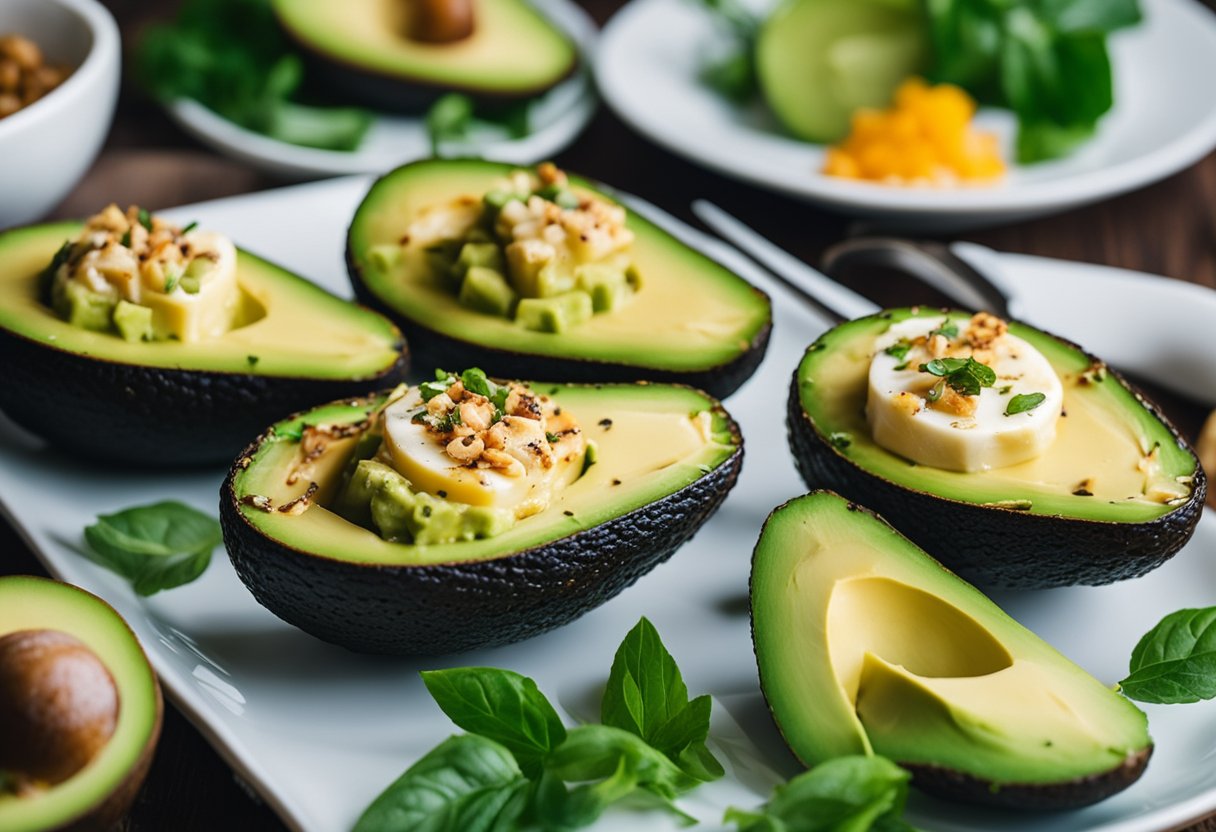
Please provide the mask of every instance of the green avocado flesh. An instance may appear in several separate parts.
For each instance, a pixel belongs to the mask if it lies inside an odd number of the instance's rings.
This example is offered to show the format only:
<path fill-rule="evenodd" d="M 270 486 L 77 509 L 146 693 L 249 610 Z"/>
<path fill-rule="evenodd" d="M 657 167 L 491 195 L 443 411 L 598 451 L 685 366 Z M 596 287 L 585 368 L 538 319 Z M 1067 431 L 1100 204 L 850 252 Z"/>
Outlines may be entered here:
<path fill-rule="evenodd" d="M 832 142 L 842 139 L 848 132 L 852 113 L 860 107 L 887 107 L 899 82 L 922 71 L 928 60 L 929 47 L 923 13 L 918 4 L 907 0 L 787 0 L 764 23 L 756 43 L 757 75 L 766 101 L 788 130 L 800 138 L 816 142 Z"/>
<path fill-rule="evenodd" d="M 46 579 L 24 576 L 0 577 L 0 637 L 19 630 L 55 630 L 70 634 L 92 650 L 109 672 L 118 690 L 119 712 L 114 734 L 86 767 L 59 784 L 30 795 L 19 796 L 0 788 L 0 828 L 8 832 L 39 832 L 62 827 L 99 809 L 98 805 L 129 785 L 130 776 L 142 777 L 159 732 L 162 706 L 157 681 L 132 631 L 111 607 L 91 594 L 71 586 Z"/>
<path fill-rule="evenodd" d="M 401 81 L 501 96 L 527 95 L 542 92 L 568 76 L 578 57 L 571 41 L 524 0 L 479 0 L 475 4 L 475 29 L 469 37 L 449 43 L 425 43 L 406 37 L 407 24 L 401 12 L 408 6 L 400 0 L 275 0 L 273 5 L 281 25 L 303 47 L 331 61 Z"/>
<path fill-rule="evenodd" d="M 836 452 L 866 472 L 903 487 L 962 502 L 1013 508 L 1030 513 L 1120 523 L 1142 523 L 1171 513 L 1188 500 L 1164 501 L 1145 495 L 1157 485 L 1176 489 L 1196 474 L 1197 461 L 1167 426 L 1130 391 L 1081 349 L 1023 324 L 1011 323 L 1008 331 L 1030 343 L 1046 357 L 1060 378 L 1064 389 L 1064 415 L 1058 422 L 1056 439 L 1044 455 L 1020 464 L 978 472 L 959 472 L 918 465 L 877 445 L 870 436 L 865 414 L 868 373 L 876 339 L 893 323 L 914 316 L 941 317 L 942 311 L 901 309 L 848 322 L 824 334 L 806 353 L 795 375 L 799 401 L 820 440 L 835 445 Z M 971 316 L 958 312 L 950 316 L 963 323 Z M 1156 447 L 1155 461 L 1147 458 Z"/>
<path fill-rule="evenodd" d="M 400 336 L 389 320 L 333 296 L 313 284 L 247 252 L 238 251 L 238 282 L 243 293 L 240 325 L 218 339 L 196 342 L 126 340 L 118 331 L 94 331 L 65 321 L 39 299 L 39 277 L 64 241 L 79 235 L 80 223 L 58 223 L 16 229 L 0 234 L 0 328 L 48 347 L 124 364 L 187 370 L 203 370 L 263 376 L 300 377 L 319 379 L 353 379 L 378 376 L 400 359 Z"/>
<path fill-rule="evenodd" d="M 531 329 L 524 323 L 467 308 L 453 292 L 432 280 L 420 247 L 401 244 L 402 235 L 424 210 L 467 196 L 478 200 L 497 187 L 514 166 L 475 160 L 438 160 L 409 164 L 376 182 L 354 216 L 348 238 L 352 275 L 382 304 L 416 325 L 479 347 L 562 360 L 572 363 L 598 361 L 668 372 L 691 372 L 725 365 L 748 353 L 770 324 L 769 300 L 738 277 L 631 211 L 626 224 L 636 237 L 630 252 L 641 286 L 621 307 L 590 316 L 559 334 Z M 571 178 L 572 188 L 612 201 L 583 180 Z M 385 248 L 399 250 L 400 257 L 384 257 Z"/>
<path fill-rule="evenodd" d="M 989 783 L 993 794 L 1006 784 L 1058 785 L 1142 767 L 1151 746 L 1145 715 L 1014 620 L 972 586 L 954 575 L 876 516 L 828 491 L 801 496 L 774 511 L 765 524 L 754 554 L 751 581 L 753 636 L 763 692 L 788 746 L 808 766 L 847 754 L 878 753 L 902 764 L 956 772 Z M 1078 803 L 1091 802 L 1113 791 L 1075 795 Z"/>
<path fill-rule="evenodd" d="M 601 385 L 591 386 L 534 384 L 533 389 L 576 417 L 587 439 L 597 445 L 596 461 L 572 484 L 557 492 L 548 508 L 484 539 L 432 545 L 393 543 L 329 510 L 340 476 L 358 441 L 356 436 L 334 442 L 312 468 L 312 475 L 289 484 L 287 479 L 301 458 L 300 443 L 294 439 L 302 424 L 335 426 L 363 422 L 383 404 L 383 395 L 355 407 L 341 403 L 324 406 L 276 425 L 255 448 L 247 465 L 235 473 L 231 487 L 245 519 L 262 534 L 301 553 L 361 564 L 412 565 L 483 561 L 498 558 L 589 529 L 680 490 L 731 458 L 739 449 L 726 417 L 708 396 L 690 388 L 664 385 Z M 318 483 L 315 498 L 303 513 L 294 514 L 273 510 L 303 495 L 311 480 Z M 708 436 L 702 435 L 693 416 L 709 410 L 711 416 Z M 257 508 L 266 497 L 272 510 Z"/>

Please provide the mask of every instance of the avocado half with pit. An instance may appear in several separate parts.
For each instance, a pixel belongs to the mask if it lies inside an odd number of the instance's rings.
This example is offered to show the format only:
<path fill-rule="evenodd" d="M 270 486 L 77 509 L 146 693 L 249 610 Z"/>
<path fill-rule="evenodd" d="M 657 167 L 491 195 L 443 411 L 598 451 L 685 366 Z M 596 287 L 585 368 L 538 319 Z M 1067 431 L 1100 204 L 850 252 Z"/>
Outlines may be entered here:
<path fill-rule="evenodd" d="M 80 234 L 80 223 L 58 223 L 14 229 L 0 234 L 0 360 L 5 368 L 5 383 L 0 386 L 0 409 L 23 427 L 74 455 L 132 466 L 229 462 L 255 432 L 283 413 L 345 395 L 361 395 L 403 378 L 407 362 L 400 330 L 382 316 L 331 295 L 310 282 L 248 252 L 238 250 L 237 278 L 242 296 L 239 325 L 218 339 L 194 343 L 172 341 L 128 342 L 115 333 L 94 331 L 70 324 L 56 315 L 40 295 L 40 276 L 64 241 Z"/>
<path fill-rule="evenodd" d="M 458 92 L 486 102 L 505 102 L 536 97 L 570 76 L 578 66 L 578 52 L 570 38 L 525 0 L 343 0 L 274 0 L 273 7 L 280 26 L 309 62 L 310 75 L 356 103 L 405 112 L 420 110 L 443 93 Z M 464 24 L 455 27 L 436 25 L 434 34 L 416 31 L 421 17 L 462 17 Z"/>
<path fill-rule="evenodd" d="M 1152 751 L 1145 714 L 1054 649 L 871 512 L 827 491 L 796 498 L 774 511 L 764 525 L 753 558 L 750 587 L 753 639 L 763 693 L 784 740 L 799 759 L 811 766 L 840 755 L 877 753 L 912 771 L 914 786 L 949 799 L 1021 809 L 1069 809 L 1094 803 L 1129 786 L 1142 774 Z"/>
<path fill-rule="evenodd" d="M 769 297 L 730 271 L 685 244 L 631 210 L 625 225 L 636 235 L 631 251 L 642 286 L 626 305 L 558 333 L 533 331 L 510 319 L 475 311 L 461 304 L 453 292 L 432 279 L 422 254 L 401 242 L 406 229 L 424 210 L 467 196 L 477 200 L 500 184 L 517 166 L 478 160 L 427 160 L 401 166 L 376 182 L 357 210 L 348 233 L 347 263 L 356 296 L 393 318 L 405 330 L 418 367 L 482 366 L 500 376 L 571 381 L 632 381 L 640 379 L 689 384 L 723 399 L 754 373 L 767 347 L 772 320 Z M 586 180 L 571 176 L 571 188 L 614 203 Z"/>
<path fill-rule="evenodd" d="M 126 813 L 147 774 L 161 729 L 163 706 L 159 684 L 134 634 L 114 609 L 94 595 L 68 584 L 30 576 L 0 577 L 0 745 L 0 828 L 9 832 L 108 830 Z"/>
<path fill-rule="evenodd" d="M 1193 451 L 1160 411 L 1115 372 L 1077 346 L 1022 323 L 1010 322 L 1009 331 L 1042 352 L 1060 379 L 1064 390 L 1064 415 L 1058 420 L 1055 440 L 1044 455 L 1024 463 L 977 472 L 950 471 L 917 464 L 878 445 L 870 435 L 866 414 L 868 372 L 876 339 L 894 323 L 914 316 L 942 318 L 943 309 L 897 309 L 843 323 L 825 333 L 808 348 L 793 377 L 788 414 L 789 444 L 802 477 L 810 488 L 830 488 L 881 513 L 890 523 L 967 580 L 991 587 L 1036 588 L 1082 584 L 1097 585 L 1137 577 L 1161 565 L 1190 539 L 1202 511 L 1207 483 Z M 950 317 L 964 324 L 971 315 L 955 311 Z"/>
<path fill-rule="evenodd" d="M 576 417 L 586 438 L 597 445 L 596 460 L 543 511 L 490 538 L 425 546 L 390 542 L 327 509 L 364 426 L 384 403 L 386 394 L 358 401 L 338 402 L 296 415 L 271 427 L 239 457 L 222 488 L 220 514 L 226 546 L 237 572 L 257 600 L 281 618 L 322 639 L 361 652 L 428 655 L 513 643 L 568 623 L 616 595 L 673 554 L 713 514 L 736 481 L 742 461 L 742 438 L 735 423 L 715 399 L 689 387 L 655 384 L 554 385 L 534 383 L 533 388 Z M 292 476 L 304 458 L 298 437 L 301 425 L 322 425 L 343 438 L 330 442 L 319 457 L 309 457 L 309 476 Z"/>

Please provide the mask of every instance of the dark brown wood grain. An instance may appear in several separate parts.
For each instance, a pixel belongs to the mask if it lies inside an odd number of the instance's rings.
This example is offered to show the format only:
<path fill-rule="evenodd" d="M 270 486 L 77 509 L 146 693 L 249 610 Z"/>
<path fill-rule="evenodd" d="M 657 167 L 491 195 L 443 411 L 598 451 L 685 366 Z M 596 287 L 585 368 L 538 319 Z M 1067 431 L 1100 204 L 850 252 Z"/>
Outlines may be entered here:
<path fill-rule="evenodd" d="M 1001 249 L 1124 267 L 1216 287 L 1216 153 L 1167 180 L 1104 203 L 1037 220 L 973 232 L 962 236 Z M 687 220 L 693 220 L 688 207 L 693 198 L 709 198 L 763 231 L 780 245 L 814 263 L 826 246 L 850 233 L 851 220 L 711 174 L 652 145 L 630 131 L 606 109 L 602 109 L 578 143 L 558 158 L 560 164 L 641 196 Z M 137 202 L 153 209 L 274 187 L 284 183 L 237 162 L 220 157 L 184 135 L 127 78 L 124 83 L 118 114 L 104 151 L 85 179 L 57 210 L 58 217 L 92 213 L 108 201 Z M 272 832 L 286 827 L 236 781 L 228 766 L 175 708 L 167 703 L 163 735 L 147 784 L 123 828 L 129 832 L 185 832 L 226 829 Z M 109 0 L 129 45 L 151 18 L 170 14 L 175 3 L 152 4 L 135 0 Z M 45 572 L 8 524 L 0 521 L 0 574 Z M 1161 396 L 1166 411 L 1193 436 L 1203 413 L 1177 397 Z M 601 24 L 622 4 L 622 0 L 583 0 L 583 4 Z M 888 304 L 901 301 L 898 286 L 878 283 L 878 300 Z M 1216 819 L 1190 826 L 1186 832 L 1216 832 Z"/>

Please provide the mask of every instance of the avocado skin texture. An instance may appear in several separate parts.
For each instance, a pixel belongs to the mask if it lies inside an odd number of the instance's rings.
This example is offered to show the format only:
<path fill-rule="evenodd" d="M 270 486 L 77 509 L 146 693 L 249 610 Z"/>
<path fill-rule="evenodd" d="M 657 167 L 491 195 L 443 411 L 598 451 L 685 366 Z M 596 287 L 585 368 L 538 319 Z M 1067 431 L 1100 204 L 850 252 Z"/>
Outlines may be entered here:
<path fill-rule="evenodd" d="M 163 698 L 157 677 L 149 667 L 148 672 L 151 677 L 154 691 L 154 721 L 142 751 L 121 782 L 114 790 L 64 824 L 53 827 L 54 832 L 105 832 L 114 828 L 127 813 L 134 802 L 150 769 L 163 724 Z M 138 646 L 138 639 L 119 614 L 102 599 L 76 586 L 36 576 L 19 575 L 0 579 L 0 583 L 8 581 L 27 583 L 28 589 L 24 593 L 43 592 L 62 595 L 61 603 L 69 597 L 81 596 L 83 601 L 101 605 L 120 622 L 132 641 Z M 100 659 L 108 665 L 103 654 Z"/>
<path fill-rule="evenodd" d="M 254 433 L 286 411 L 333 399 L 362 395 L 369 390 L 403 381 L 409 364 L 404 350 L 395 363 L 377 375 L 362 379 L 316 379 L 165 368 L 118 363 L 42 344 L 0 328 L 0 361 L 6 368 L 6 383 L 0 386 L 0 409 L 21 426 L 71 454 L 130 467 L 194 466 L 225 462 Z"/>
<path fill-rule="evenodd" d="M 1201 515 L 1206 493 L 1206 478 L 1197 465 L 1190 497 L 1185 504 L 1152 521 L 1136 523 L 1105 522 L 1054 515 L 1038 515 L 1007 508 L 956 501 L 901 486 L 862 468 L 837 450 L 819 432 L 800 404 L 797 370 L 790 388 L 787 418 L 788 440 L 797 468 L 808 488 L 830 488 L 857 502 L 878 507 L 887 522 L 969 582 L 991 588 L 1036 589 L 1076 585 L 1100 585 L 1138 577 L 1162 565 L 1191 537 Z M 1138 400 L 1177 435 L 1172 425 L 1160 410 L 1109 368 L 1107 372 L 1134 391 Z"/>
<path fill-rule="evenodd" d="M 1151 743 L 1127 755 L 1121 764 L 1112 769 L 1055 783 L 1005 782 L 998 785 L 987 779 L 942 766 L 894 760 L 912 774 L 911 784 L 925 793 L 951 801 L 982 806 L 1031 811 L 1058 811 L 1076 809 L 1097 803 L 1126 789 L 1140 778 L 1147 766 L 1155 747 Z M 765 662 L 761 657 L 761 641 L 757 638 L 756 619 L 756 565 L 768 527 L 780 513 L 809 498 L 825 496 L 839 498 L 839 493 L 829 490 L 816 490 L 807 495 L 790 500 L 773 510 L 765 522 L 752 557 L 752 569 L 749 581 L 750 619 L 753 647 L 757 658 L 761 692 L 779 733 L 792 755 L 809 768 L 815 763 L 800 756 L 782 726 L 766 686 Z M 849 500 L 846 510 L 863 515 L 893 529 L 885 518 L 865 506 Z M 951 572 L 940 561 L 936 564 L 945 575 Z M 902 531 L 895 530 L 897 535 L 906 536 Z"/>
<path fill-rule="evenodd" d="M 357 277 L 353 258 L 348 248 L 347 261 L 356 300 L 391 319 L 405 334 L 410 345 L 415 369 L 426 375 L 437 369 L 472 366 L 491 368 L 496 376 L 515 378 L 533 378 L 577 382 L 631 382 L 643 378 L 655 382 L 683 384 L 703 390 L 718 399 L 725 399 L 752 376 L 764 358 L 771 333 L 771 321 L 760 330 L 746 349 L 729 362 L 702 370 L 681 372 L 640 367 L 636 365 L 577 358 L 557 358 L 483 346 L 441 333 L 403 315 L 382 301 Z"/>
<path fill-rule="evenodd" d="M 399 655 L 439 655 L 513 643 L 565 625 L 609 600 L 675 553 L 714 513 L 737 481 L 744 453 L 738 425 L 727 418 L 737 447 L 731 456 L 707 474 L 668 496 L 591 528 L 493 560 L 427 565 L 396 566 L 351 563 L 288 547 L 265 534 L 243 515 L 233 481 L 270 432 L 257 438 L 236 461 L 220 490 L 220 519 L 226 547 L 237 574 L 258 601 L 277 616 L 319 638 L 357 652 Z"/>
<path fill-rule="evenodd" d="M 947 800 L 985 806 L 1030 811 L 1052 811 L 1076 809 L 1097 803 L 1127 788 L 1139 779 L 1147 766 L 1153 751 L 1151 746 L 1129 756 L 1121 767 L 1103 773 L 1056 784 L 1002 784 L 999 789 L 993 789 L 992 784 L 982 779 L 942 767 L 905 763 L 900 765 L 912 774 L 912 784 L 922 791 Z"/>

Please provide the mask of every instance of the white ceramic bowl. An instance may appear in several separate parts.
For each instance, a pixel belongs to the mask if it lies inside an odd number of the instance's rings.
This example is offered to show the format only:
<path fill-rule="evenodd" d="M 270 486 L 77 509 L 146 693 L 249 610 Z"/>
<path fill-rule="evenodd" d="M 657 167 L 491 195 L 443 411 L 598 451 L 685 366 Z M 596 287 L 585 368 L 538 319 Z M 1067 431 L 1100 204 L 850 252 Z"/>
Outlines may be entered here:
<path fill-rule="evenodd" d="M 110 128 L 120 80 L 120 35 L 112 15 L 95 0 L 1 0 L 0 5 L 0 34 L 18 33 L 36 42 L 50 62 L 70 65 L 74 70 L 64 83 L 44 97 L 0 121 L 0 228 L 31 222 L 45 215 L 66 196 L 91 164 Z"/>

